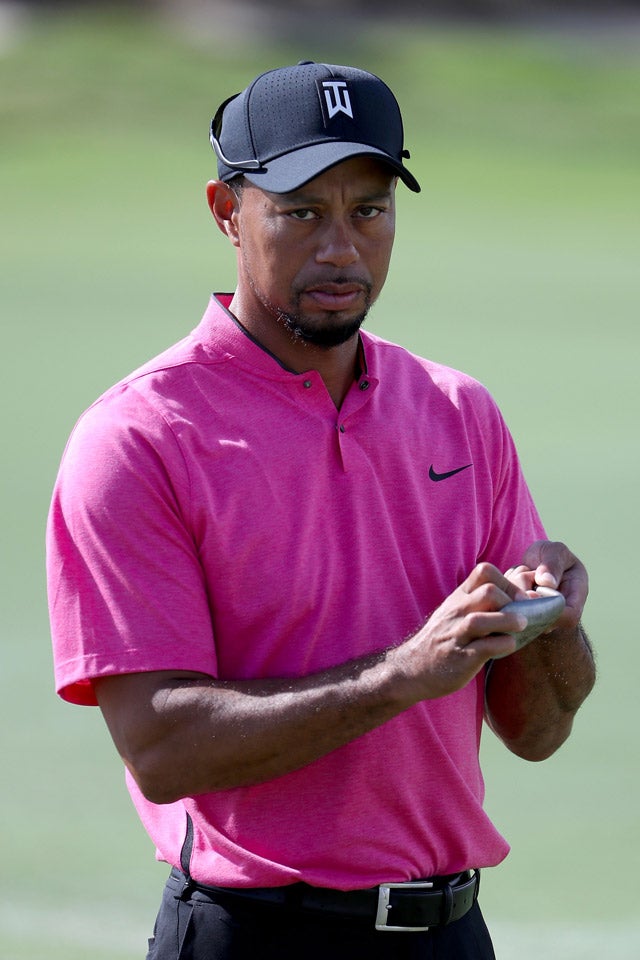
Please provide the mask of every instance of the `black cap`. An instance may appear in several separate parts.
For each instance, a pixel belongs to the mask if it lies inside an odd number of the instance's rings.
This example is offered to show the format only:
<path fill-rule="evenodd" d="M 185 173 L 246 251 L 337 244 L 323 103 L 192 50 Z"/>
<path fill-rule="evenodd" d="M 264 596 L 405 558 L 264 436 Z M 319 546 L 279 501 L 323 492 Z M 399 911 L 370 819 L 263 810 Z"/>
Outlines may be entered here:
<path fill-rule="evenodd" d="M 402 119 L 398 104 L 390 88 L 375 75 L 356 68 L 303 61 L 295 66 L 280 68 L 261 74 L 244 91 L 225 101 L 219 108 L 211 124 L 210 140 L 218 158 L 218 177 L 226 182 L 242 174 L 256 185 L 270 192 L 283 193 L 293 191 L 341 161 L 359 156 L 383 160 L 415 193 L 420 191 L 419 183 L 401 162 L 410 155 L 404 148 Z"/>

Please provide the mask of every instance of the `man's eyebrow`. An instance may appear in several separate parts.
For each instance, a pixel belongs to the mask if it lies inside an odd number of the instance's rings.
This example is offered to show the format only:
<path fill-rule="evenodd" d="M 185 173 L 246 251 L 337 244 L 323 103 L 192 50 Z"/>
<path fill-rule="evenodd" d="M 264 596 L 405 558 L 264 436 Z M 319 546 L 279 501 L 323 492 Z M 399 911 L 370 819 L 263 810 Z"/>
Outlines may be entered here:
<path fill-rule="evenodd" d="M 374 192 L 367 193 L 366 195 L 356 198 L 356 202 L 361 203 L 371 203 L 388 201 L 392 198 L 393 194 L 391 187 L 381 190 L 377 190 Z"/>
<path fill-rule="evenodd" d="M 281 195 L 284 202 L 288 204 L 293 204 L 301 206 L 311 206 L 320 205 L 325 202 L 325 198 L 308 193 L 306 193 L 302 190 Z M 365 204 L 389 201 L 393 195 L 393 191 L 391 187 L 380 190 L 374 190 L 359 195 L 354 198 L 354 202 L 358 204 Z"/>

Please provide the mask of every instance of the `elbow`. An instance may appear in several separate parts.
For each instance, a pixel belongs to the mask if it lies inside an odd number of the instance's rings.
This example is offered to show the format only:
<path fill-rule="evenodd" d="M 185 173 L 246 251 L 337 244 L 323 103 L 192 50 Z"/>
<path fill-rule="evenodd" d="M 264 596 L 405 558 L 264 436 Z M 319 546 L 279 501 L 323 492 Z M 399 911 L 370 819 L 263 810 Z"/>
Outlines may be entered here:
<path fill-rule="evenodd" d="M 196 762 L 197 755 L 176 747 L 169 741 L 163 740 L 142 750 L 121 755 L 126 767 L 145 799 L 156 805 L 167 805 L 189 797 L 212 792 L 216 792 L 245 784 L 232 775 L 233 771 L 227 771 L 227 775 L 212 766 L 198 769 Z M 203 751 L 196 751 L 201 756 Z"/>
<path fill-rule="evenodd" d="M 182 799 L 187 795 L 188 791 L 184 789 L 184 780 L 181 787 L 181 778 L 157 755 L 157 751 L 153 750 L 133 756 L 123 757 L 125 765 L 145 799 L 154 804 L 161 805 L 167 805 Z"/>
<path fill-rule="evenodd" d="M 173 789 L 169 789 L 164 785 L 156 783 L 144 782 L 139 780 L 134 776 L 141 792 L 146 800 L 155 805 L 168 805 L 176 802 L 183 798 L 184 794 L 180 791 Z"/>
<path fill-rule="evenodd" d="M 544 728 L 531 729 L 521 732 L 519 736 L 498 735 L 509 751 L 521 759 L 533 763 L 539 763 L 548 759 L 557 752 L 570 736 L 573 724 L 573 715 Z"/>
<path fill-rule="evenodd" d="M 558 751 L 568 737 L 557 738 L 552 742 L 537 742 L 513 743 L 505 742 L 511 753 L 528 762 L 533 763 L 539 763 L 548 759 Z"/>

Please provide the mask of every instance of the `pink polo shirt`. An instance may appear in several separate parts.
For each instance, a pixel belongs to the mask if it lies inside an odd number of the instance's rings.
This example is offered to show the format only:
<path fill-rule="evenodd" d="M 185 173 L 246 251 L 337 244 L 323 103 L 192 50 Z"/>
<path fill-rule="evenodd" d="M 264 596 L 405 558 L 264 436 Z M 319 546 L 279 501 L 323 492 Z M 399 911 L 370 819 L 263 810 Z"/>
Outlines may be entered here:
<path fill-rule="evenodd" d="M 55 488 L 48 529 L 48 575 L 57 690 L 72 703 L 95 704 L 92 679 L 112 674 L 173 669 L 196 670 L 218 678 L 293 677 L 309 674 L 401 642 L 414 632 L 481 559 L 505 569 L 519 561 L 528 544 L 545 535 L 523 478 L 511 438 L 493 400 L 477 381 L 362 332 L 365 368 L 337 412 L 318 373 L 291 374 L 247 335 L 226 310 L 231 297 L 212 298 L 201 324 L 189 336 L 109 390 L 82 416 L 69 441 Z M 454 695 L 419 704 L 375 730 L 301 769 L 264 784 L 205 794 L 169 805 L 150 804 L 128 776 L 130 793 L 160 858 L 178 866 L 188 811 L 196 829 L 190 872 L 200 881 L 223 885 L 275 886 L 301 880 L 315 885 L 349 889 L 497 864 L 509 848 L 483 811 L 484 786 L 477 756 L 483 713 L 483 676 Z"/>

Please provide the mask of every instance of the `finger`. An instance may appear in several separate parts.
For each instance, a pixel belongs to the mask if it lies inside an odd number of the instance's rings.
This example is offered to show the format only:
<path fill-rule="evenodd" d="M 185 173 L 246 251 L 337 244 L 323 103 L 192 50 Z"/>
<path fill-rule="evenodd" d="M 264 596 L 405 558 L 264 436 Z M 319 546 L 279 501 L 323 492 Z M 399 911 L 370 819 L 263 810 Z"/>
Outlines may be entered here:
<path fill-rule="evenodd" d="M 497 584 L 502 576 L 498 568 L 491 564 L 487 563 L 480 563 L 475 566 L 460 586 L 461 590 L 467 593 L 471 593 L 483 584 L 492 583 Z"/>
<path fill-rule="evenodd" d="M 554 589 L 558 589 L 565 574 L 573 565 L 577 559 L 564 543 L 553 541 L 537 541 L 529 547 L 523 558 L 523 564 L 527 565 L 535 572 L 535 582 L 539 585 Z"/>
<path fill-rule="evenodd" d="M 485 663 L 491 660 L 501 659 L 510 655 L 516 651 L 517 647 L 517 643 L 515 637 L 509 634 L 493 634 L 486 637 L 478 638 L 469 645 L 475 654 Z"/>
<path fill-rule="evenodd" d="M 580 622 L 589 591 L 587 569 L 577 560 L 574 566 L 565 574 L 558 588 L 565 598 L 565 611 L 558 624 L 561 627 L 574 627 Z"/>
<path fill-rule="evenodd" d="M 558 589 L 560 582 L 558 576 L 551 571 L 545 564 L 541 564 L 535 571 L 535 581 L 538 585 L 554 589 Z"/>
<path fill-rule="evenodd" d="M 469 638 L 469 642 L 486 637 L 516 634 L 525 629 L 528 623 L 526 615 L 521 612 L 509 611 L 503 612 L 499 610 L 492 612 L 478 611 L 468 614 L 465 620 L 465 633 Z"/>
<path fill-rule="evenodd" d="M 560 543 L 555 555 L 558 565 L 552 570 L 557 581 L 554 589 L 558 589 L 565 597 L 566 605 L 563 621 L 575 623 L 581 616 L 588 594 L 588 575 L 586 569 L 579 559 Z M 536 580 L 541 585 L 546 585 L 550 578 L 540 579 L 544 573 L 544 563 L 542 571 L 536 570 Z"/>
<path fill-rule="evenodd" d="M 499 609 L 511 600 L 523 598 L 523 592 L 517 583 L 513 582 L 501 573 L 499 569 L 490 563 L 482 562 L 473 569 L 460 588 L 463 592 L 473 597 L 474 601 L 481 604 L 483 609 Z"/>
<path fill-rule="evenodd" d="M 522 591 L 527 594 L 535 588 L 535 572 L 523 564 L 518 566 L 509 568 L 504 575 L 510 582 L 514 584 Z"/>

